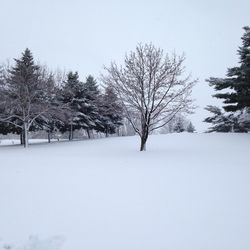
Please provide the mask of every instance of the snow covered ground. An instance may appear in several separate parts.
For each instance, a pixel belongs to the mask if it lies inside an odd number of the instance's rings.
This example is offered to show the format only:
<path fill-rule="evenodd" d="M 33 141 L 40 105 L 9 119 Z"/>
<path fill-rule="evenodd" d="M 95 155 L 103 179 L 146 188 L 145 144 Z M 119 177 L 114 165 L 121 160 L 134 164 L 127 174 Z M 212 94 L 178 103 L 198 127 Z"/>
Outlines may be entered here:
<path fill-rule="evenodd" d="M 0 146 L 15 145 L 20 145 L 20 139 L 0 139 Z M 30 139 L 29 142 L 31 144 L 46 143 L 49 141 L 46 139 Z M 51 139 L 51 142 L 59 141 L 57 139 Z M 60 139 L 60 141 L 65 141 L 65 139 Z"/>
<path fill-rule="evenodd" d="M 95 249 L 118 250 L 249 250 L 250 248 L 250 134 L 171 134 L 150 136 L 146 152 L 138 152 L 139 141 L 138 137 L 129 137 L 54 143 L 33 145 L 27 151 L 20 146 L 0 146 L 0 249 L 7 249 L 9 244 L 17 249 L 34 250 L 90 250 Z"/>

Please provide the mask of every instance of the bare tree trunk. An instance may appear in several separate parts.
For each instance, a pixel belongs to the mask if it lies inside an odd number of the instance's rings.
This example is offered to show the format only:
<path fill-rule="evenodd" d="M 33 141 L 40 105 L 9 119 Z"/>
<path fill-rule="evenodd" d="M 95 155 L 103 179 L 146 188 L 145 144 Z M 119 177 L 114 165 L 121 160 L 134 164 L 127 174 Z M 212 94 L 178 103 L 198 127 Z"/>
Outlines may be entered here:
<path fill-rule="evenodd" d="M 232 124 L 231 128 L 231 132 L 234 133 L 235 132 L 234 129 L 234 124 Z"/>
<path fill-rule="evenodd" d="M 51 134 L 49 130 L 48 132 L 48 143 L 52 142 L 51 141 Z"/>
<path fill-rule="evenodd" d="M 22 135 L 22 143 L 24 146 L 25 142 L 25 132 L 23 128 Z"/>
<path fill-rule="evenodd" d="M 24 145 L 25 141 L 25 138 L 24 125 L 23 128 L 20 134 L 20 144 L 23 145 Z"/>
<path fill-rule="evenodd" d="M 148 129 L 146 128 L 144 128 L 142 132 L 141 140 L 140 151 L 146 151 L 146 144 L 148 137 Z"/>
<path fill-rule="evenodd" d="M 69 138 L 69 140 L 73 140 L 73 126 L 74 125 L 70 124 Z"/>
<path fill-rule="evenodd" d="M 27 148 L 28 146 L 28 123 L 26 122 L 24 122 L 24 147 Z"/>
<path fill-rule="evenodd" d="M 90 132 L 88 128 L 86 129 L 88 137 L 90 140 Z"/>
<path fill-rule="evenodd" d="M 23 131 L 21 131 L 20 136 L 20 144 L 23 145 L 24 144 L 23 140 L 24 142 L 23 137 Z"/>
<path fill-rule="evenodd" d="M 146 151 L 146 141 L 144 137 L 141 137 L 141 140 L 140 151 Z"/>

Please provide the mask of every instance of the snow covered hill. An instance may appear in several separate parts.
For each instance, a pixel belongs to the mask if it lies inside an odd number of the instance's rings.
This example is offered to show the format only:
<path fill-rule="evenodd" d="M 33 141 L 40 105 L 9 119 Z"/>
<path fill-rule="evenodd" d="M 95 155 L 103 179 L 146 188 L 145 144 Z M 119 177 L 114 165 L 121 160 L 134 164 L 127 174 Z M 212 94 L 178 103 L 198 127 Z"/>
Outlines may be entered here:
<path fill-rule="evenodd" d="M 139 137 L 127 137 L 33 145 L 26 150 L 19 146 L 0 146 L 0 249 L 7 249 L 9 245 L 15 249 L 40 250 L 90 250 L 95 249 L 112 250 L 250 250 L 250 134 L 171 134 L 150 136 L 146 152 L 138 152 Z"/>

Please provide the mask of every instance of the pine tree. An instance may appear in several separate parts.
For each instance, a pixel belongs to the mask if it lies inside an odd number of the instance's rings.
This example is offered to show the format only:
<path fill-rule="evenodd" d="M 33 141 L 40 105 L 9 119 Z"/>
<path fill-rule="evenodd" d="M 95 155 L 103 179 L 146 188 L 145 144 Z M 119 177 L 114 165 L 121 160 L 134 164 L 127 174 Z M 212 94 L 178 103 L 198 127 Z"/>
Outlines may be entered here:
<path fill-rule="evenodd" d="M 247 130 L 249 131 L 250 129 L 250 108 L 246 109 L 248 108 L 246 108 L 242 110 L 242 113 L 241 111 L 238 117 L 238 120 L 239 124 Z"/>
<path fill-rule="evenodd" d="M 24 146 L 27 147 L 28 145 L 28 134 L 32 127 L 35 128 L 35 124 L 38 118 L 39 118 L 47 112 L 48 112 L 50 108 L 50 104 L 45 96 L 46 88 L 45 82 L 43 80 L 39 66 L 35 64 L 32 53 L 28 48 L 22 54 L 21 59 L 15 59 L 15 65 L 8 72 L 5 83 L 4 92 L 4 102 L 2 107 L 4 107 L 5 113 L 1 114 L 0 121 L 5 122 L 14 126 L 21 130 L 23 135 Z"/>
<path fill-rule="evenodd" d="M 179 117 L 176 124 L 174 128 L 174 132 L 180 133 L 185 131 L 184 124 L 184 120 L 180 117 Z"/>
<path fill-rule="evenodd" d="M 65 112 L 65 118 L 63 126 L 60 127 L 60 130 L 63 132 L 69 131 L 69 140 L 73 140 L 73 134 L 74 130 L 79 129 L 81 128 L 80 121 L 79 123 L 80 118 L 79 116 L 81 115 L 79 111 L 80 107 L 81 107 L 83 91 L 83 84 L 80 82 L 78 72 L 73 73 L 71 70 L 67 75 L 67 79 L 62 89 L 61 96 L 61 100 L 67 107 L 67 112 Z"/>
<path fill-rule="evenodd" d="M 224 104 L 227 104 L 223 108 L 228 112 L 233 111 L 240 110 L 246 107 L 250 107 L 250 27 L 244 27 L 245 32 L 242 38 L 242 45 L 239 49 L 238 52 L 240 59 L 240 65 L 237 67 L 229 68 L 227 74 L 227 78 L 212 78 L 208 79 L 210 86 L 213 86 L 216 91 L 220 91 L 228 88 L 231 89 L 231 92 L 214 94 L 214 97 L 224 99 Z"/>
<path fill-rule="evenodd" d="M 0 66 L 0 113 L 2 117 L 5 112 L 6 112 L 5 107 L 5 95 L 6 91 L 5 86 L 4 71 L 4 67 L 2 66 Z M 1 119 L 0 121 L 0 134 L 6 135 L 15 131 L 16 127 L 5 122 L 1 122 Z"/>
<path fill-rule="evenodd" d="M 192 123 L 193 122 L 189 122 L 189 123 L 187 127 L 187 132 L 191 133 L 195 132 L 195 129 Z"/>
<path fill-rule="evenodd" d="M 237 116 L 233 113 L 223 113 L 221 109 L 215 106 L 210 105 L 205 108 L 205 109 L 213 114 L 213 116 L 206 118 L 204 121 L 213 125 L 213 126 L 209 128 L 208 132 L 246 132 L 246 131 L 245 127 L 240 124 L 239 121 L 239 117 Z"/>
<path fill-rule="evenodd" d="M 44 98 L 50 103 L 51 107 L 50 112 L 47 112 L 37 119 L 35 123 L 39 130 L 45 130 L 48 134 L 48 142 L 50 142 L 52 136 L 59 131 L 60 127 L 63 127 L 65 119 L 65 114 L 67 109 L 64 108 L 68 107 L 64 105 L 59 95 L 60 94 L 60 88 L 56 84 L 55 76 L 51 73 L 44 69 L 43 72 L 43 80 L 45 83 L 46 88 L 46 92 L 44 94 Z"/>
<path fill-rule="evenodd" d="M 85 98 L 86 104 L 84 110 L 85 114 L 89 115 L 88 116 L 87 126 L 86 130 L 90 139 L 90 130 L 94 130 L 98 131 L 103 132 L 104 128 L 103 124 L 102 123 L 102 117 L 100 116 L 101 98 L 100 90 L 99 89 L 96 81 L 93 76 L 89 75 L 86 79 L 86 81 L 84 84 Z"/>
<path fill-rule="evenodd" d="M 227 112 L 233 112 L 245 110 L 250 111 L 250 27 L 243 27 L 245 32 L 242 37 L 242 46 L 239 48 L 238 53 L 240 59 L 239 62 L 239 66 L 228 69 L 226 78 L 216 78 L 212 77 L 208 79 L 209 85 L 213 87 L 218 93 L 213 96 L 217 98 L 222 99 L 224 104 L 223 109 Z M 220 92 L 226 89 L 226 93 L 222 93 Z"/>
<path fill-rule="evenodd" d="M 118 128 L 122 125 L 123 114 L 123 110 L 121 104 L 120 104 L 117 96 L 112 88 L 113 87 L 108 86 L 105 88 L 105 92 L 102 98 L 101 112 L 102 118 L 102 124 L 104 127 L 104 132 L 108 137 L 108 134 L 114 134 Z"/>

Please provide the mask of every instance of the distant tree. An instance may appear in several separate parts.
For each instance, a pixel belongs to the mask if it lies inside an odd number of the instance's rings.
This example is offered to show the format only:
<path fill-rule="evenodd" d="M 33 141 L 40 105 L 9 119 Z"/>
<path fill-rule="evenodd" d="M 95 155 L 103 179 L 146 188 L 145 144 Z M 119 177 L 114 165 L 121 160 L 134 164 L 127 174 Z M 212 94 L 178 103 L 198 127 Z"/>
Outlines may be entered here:
<path fill-rule="evenodd" d="M 186 131 L 185 130 L 184 123 L 184 119 L 182 117 L 178 117 L 178 119 L 174 127 L 173 131 L 179 133 Z"/>
<path fill-rule="evenodd" d="M 223 109 L 227 112 L 233 112 L 240 111 L 244 110 L 248 112 L 250 111 L 250 50 L 250 27 L 243 27 L 245 32 L 242 37 L 242 46 L 238 49 L 238 54 L 240 58 L 239 62 L 240 64 L 239 66 L 228 69 L 226 78 L 216 78 L 212 77 L 208 79 L 209 85 L 213 87 L 218 93 L 215 94 L 214 97 L 222 99 L 224 104 Z M 220 92 L 224 90 L 226 92 Z"/>
<path fill-rule="evenodd" d="M 160 129 L 160 134 L 173 133 L 174 131 L 174 129 L 178 119 L 178 115 L 174 116 L 176 117 L 172 117 L 174 118 L 171 120 Z"/>
<path fill-rule="evenodd" d="M 136 133 L 131 124 L 125 116 L 122 121 L 123 125 L 119 128 L 119 135 L 122 136 L 129 136 L 136 135 Z"/>
<path fill-rule="evenodd" d="M 191 123 L 193 122 L 189 122 L 189 123 L 186 130 L 187 130 L 187 132 L 191 133 L 195 132 L 195 128 L 193 124 Z"/>
<path fill-rule="evenodd" d="M 165 134 L 170 133 L 177 132 L 181 133 L 180 132 L 188 131 L 186 132 L 194 132 L 195 130 L 195 129 L 191 121 L 187 118 L 181 114 L 177 114 L 174 118 L 163 127 L 161 129 L 159 133 L 161 134 Z"/>
<path fill-rule="evenodd" d="M 135 52 L 132 52 L 125 57 L 124 66 L 119 66 L 115 63 L 111 63 L 110 67 L 106 67 L 107 75 L 103 77 L 103 81 L 107 86 L 111 86 L 115 91 L 124 108 L 126 117 L 129 120 L 135 131 L 141 138 L 140 152 L 146 150 L 146 144 L 149 134 L 155 130 L 162 127 L 170 121 L 174 116 L 180 112 L 190 112 L 192 100 L 190 98 L 191 91 L 195 81 L 191 81 L 189 77 L 183 77 L 184 69 L 183 65 L 184 57 L 178 57 L 174 54 L 171 58 L 167 55 L 164 57 L 163 50 L 155 47 L 150 43 L 145 45 L 138 45 Z"/>

